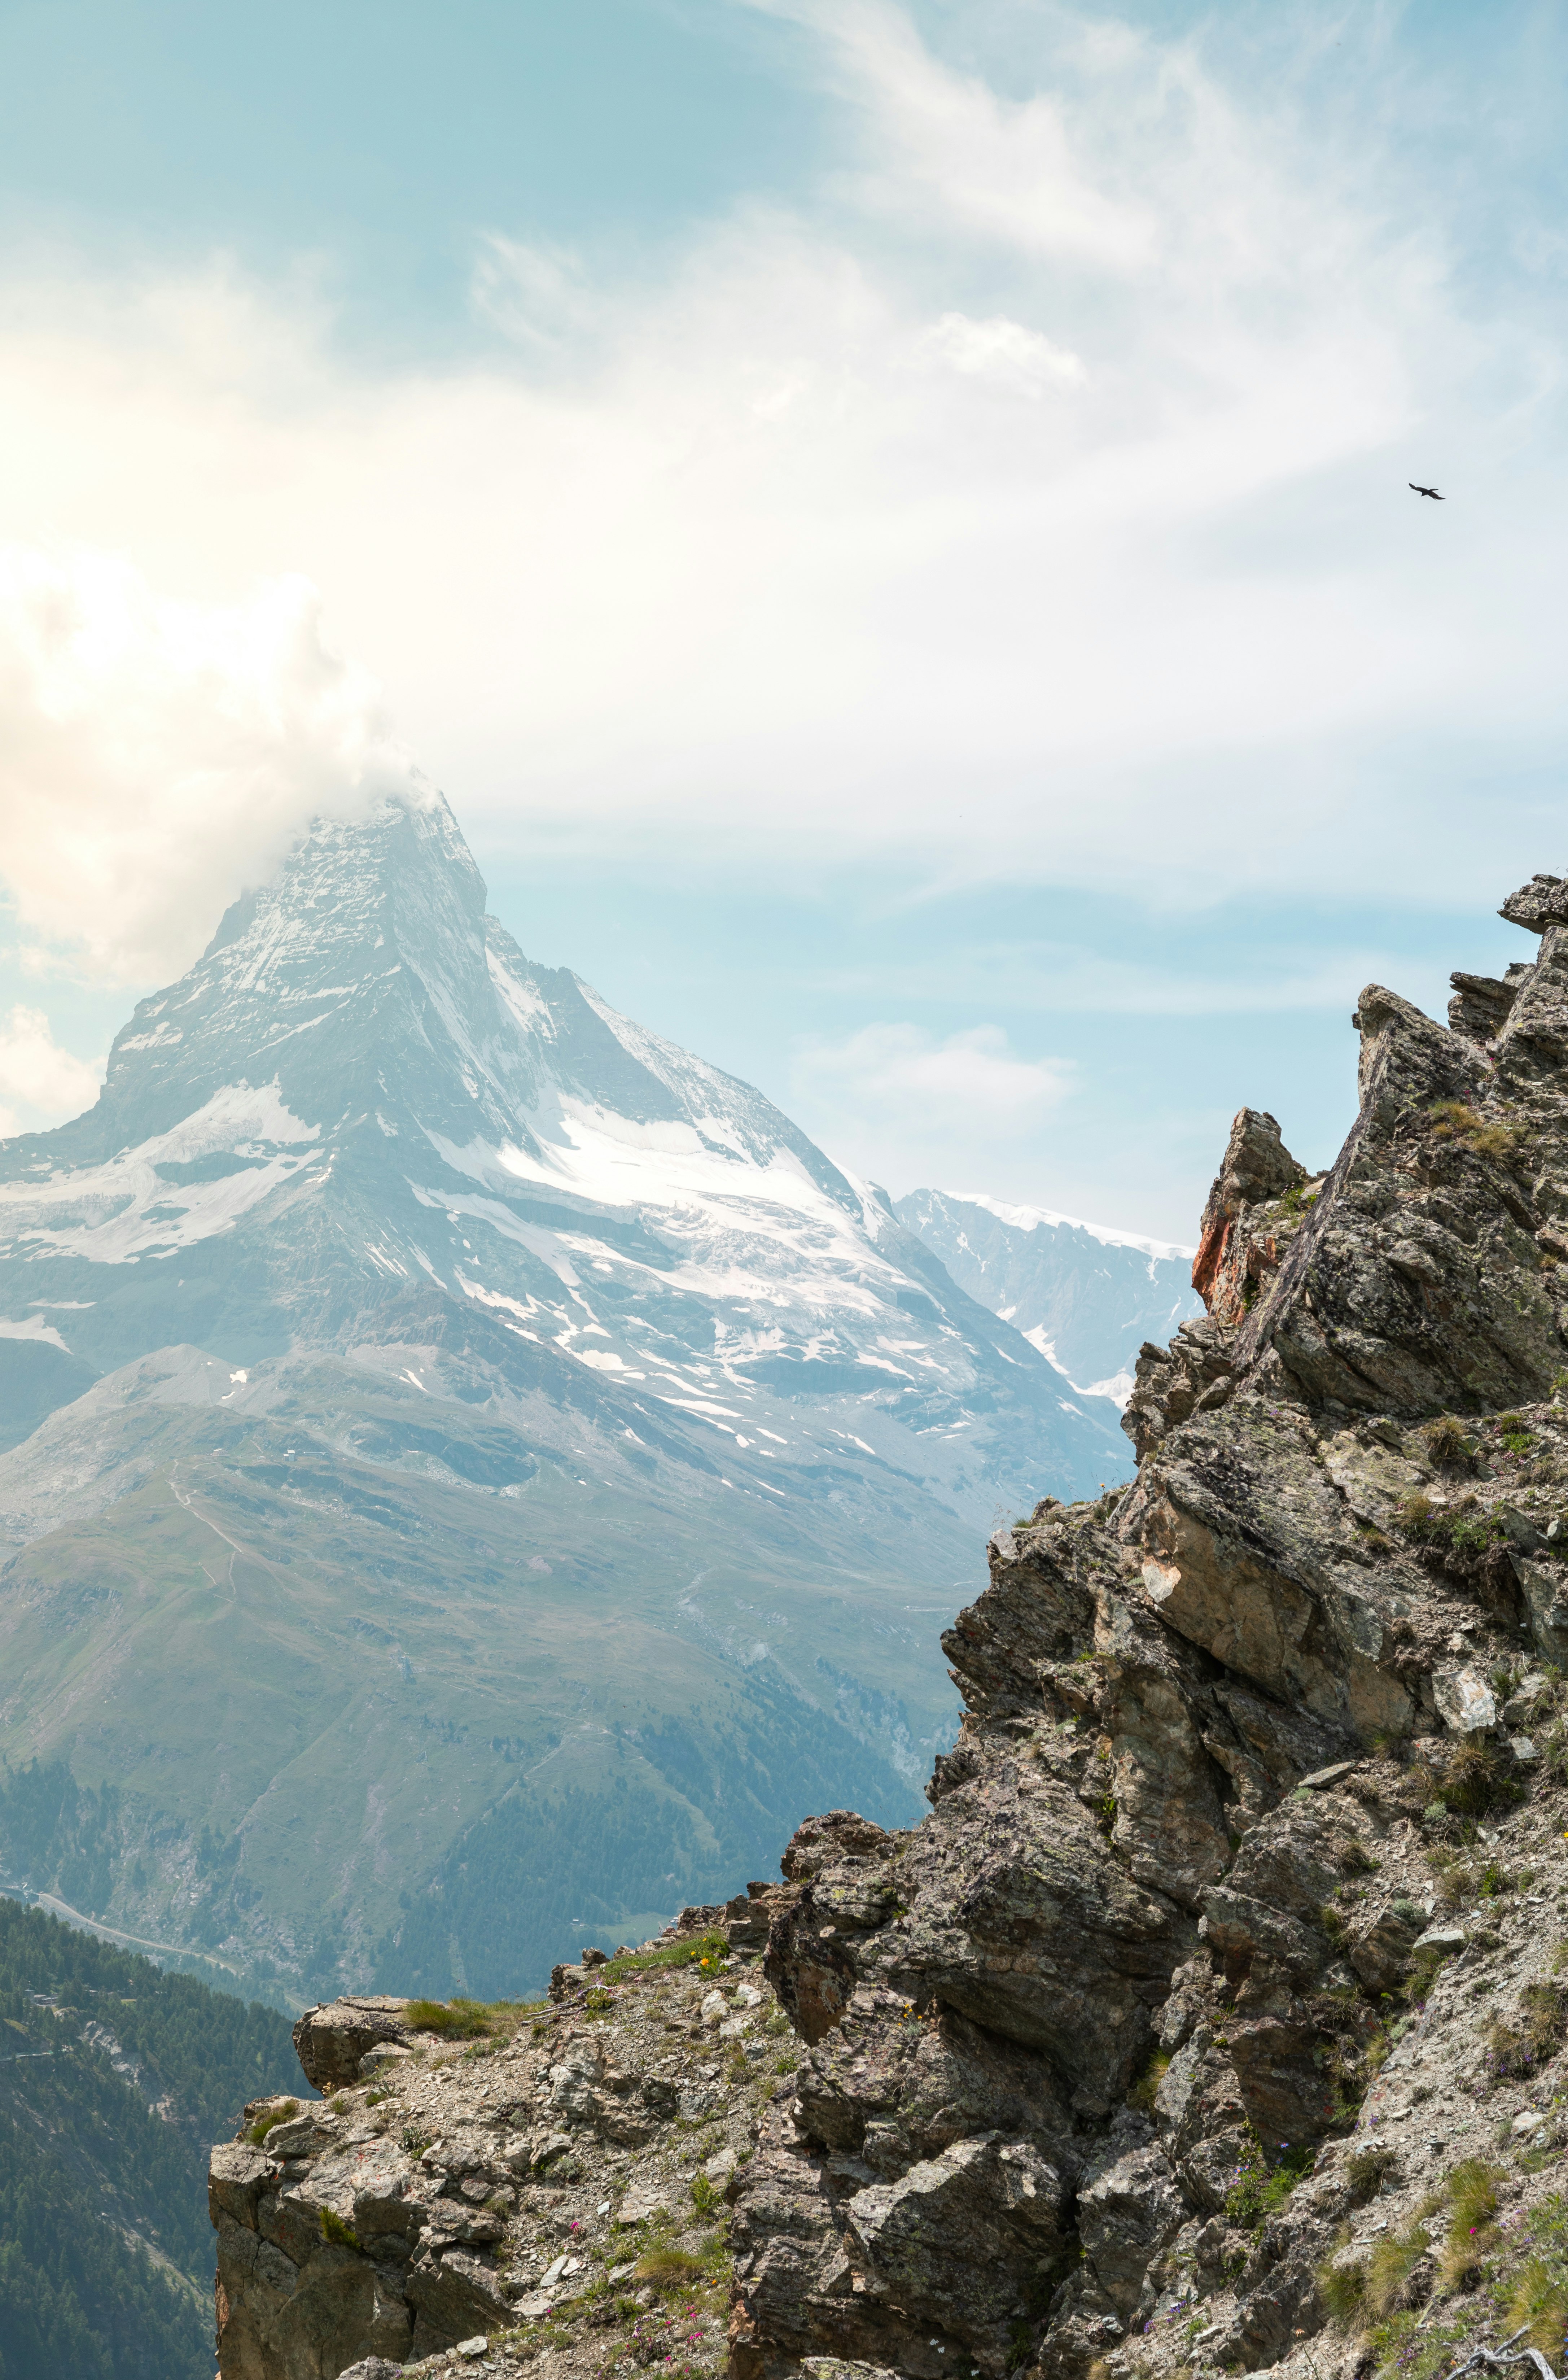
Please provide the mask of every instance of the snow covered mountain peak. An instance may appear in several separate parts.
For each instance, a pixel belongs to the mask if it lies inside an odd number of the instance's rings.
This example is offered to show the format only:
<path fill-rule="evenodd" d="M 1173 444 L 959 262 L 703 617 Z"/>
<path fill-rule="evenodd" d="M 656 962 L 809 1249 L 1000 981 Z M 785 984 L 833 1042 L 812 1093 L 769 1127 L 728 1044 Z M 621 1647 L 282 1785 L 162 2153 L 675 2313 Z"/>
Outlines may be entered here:
<path fill-rule="evenodd" d="M 221 1315 L 230 1354 L 368 1346 L 367 1304 L 387 1330 L 392 1283 L 422 1308 L 433 1292 L 564 1364 L 592 1373 L 704 1420 L 699 1437 L 726 1437 L 776 1496 L 778 1452 L 752 1437 L 766 1416 L 778 1445 L 801 1443 L 800 1399 L 852 1402 L 862 1439 L 953 1507 L 989 1520 L 996 1502 L 1101 1476 L 1121 1450 L 1035 1348 L 961 1294 L 881 1200 L 843 1173 L 762 1094 L 625 1017 L 567 970 L 536 967 L 485 906 L 485 888 L 449 808 L 387 803 L 358 823 L 321 822 L 293 852 L 275 883 L 235 903 L 187 977 L 143 1002 L 115 1044 L 98 1107 L 61 1131 L 7 1144 L 0 1160 L 0 1249 L 36 1289 L 42 1264 L 76 1302 L 69 1351 L 98 1369 L 177 1338 L 201 1344 Z M 165 1275 L 155 1312 L 127 1275 L 150 1264 Z M 842 1429 L 814 1406 L 807 1437 Z"/>
<path fill-rule="evenodd" d="M 234 905 L 187 975 L 138 1005 L 94 1110 L 57 1131 L 0 1144 L 0 1647 L 13 1686 L 0 1751 L 77 1761 L 141 1811 L 115 1921 L 165 1942 L 193 1925 L 189 1856 L 154 1848 L 223 1838 L 235 1958 L 270 1960 L 303 1989 L 371 1978 L 390 1875 L 426 1876 L 429 1890 L 388 1958 L 404 1988 L 521 1988 L 575 1917 L 609 1939 L 762 1871 L 805 1807 L 849 1803 L 906 1816 L 952 1714 L 935 1630 L 979 1582 L 984 1536 L 1045 1495 L 1091 1494 L 1130 1467 L 1113 1404 L 1081 1394 L 1026 1335 L 966 1292 L 885 1197 L 840 1170 L 760 1092 L 625 1017 L 568 970 L 536 966 L 497 920 L 451 811 L 438 800 L 316 827 L 269 886 Z M 365 1838 L 298 1862 L 317 1811 L 365 1798 Z M 298 1905 L 298 1877 L 341 1877 L 332 1928 Z M 484 1828 L 483 1892 L 465 1882 L 473 1828 Z"/>

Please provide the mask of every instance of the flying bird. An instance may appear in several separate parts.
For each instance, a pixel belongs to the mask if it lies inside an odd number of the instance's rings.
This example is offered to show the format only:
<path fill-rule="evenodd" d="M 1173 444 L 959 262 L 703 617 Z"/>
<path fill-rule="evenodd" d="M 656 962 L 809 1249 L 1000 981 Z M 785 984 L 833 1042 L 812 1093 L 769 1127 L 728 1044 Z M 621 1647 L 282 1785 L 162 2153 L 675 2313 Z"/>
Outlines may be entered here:
<path fill-rule="evenodd" d="M 1420 486 L 1416 483 L 1406 483 L 1418 496 L 1441 502 L 1445 500 L 1435 488 Z"/>

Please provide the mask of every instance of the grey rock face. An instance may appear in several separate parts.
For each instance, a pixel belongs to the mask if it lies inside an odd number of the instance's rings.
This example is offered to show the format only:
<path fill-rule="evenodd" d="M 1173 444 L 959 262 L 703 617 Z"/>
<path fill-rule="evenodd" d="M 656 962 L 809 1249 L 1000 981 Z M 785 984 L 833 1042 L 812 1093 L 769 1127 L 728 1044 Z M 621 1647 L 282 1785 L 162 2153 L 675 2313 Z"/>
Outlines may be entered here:
<path fill-rule="evenodd" d="M 399 2058 L 364 2052 L 369 2073 L 334 2092 L 332 2106 L 270 2101 L 248 2107 L 239 2139 L 212 2149 L 208 2195 L 217 2239 L 218 2350 L 225 2380 L 379 2380 L 386 2371 L 447 2372 L 535 2353 L 542 2333 L 569 2380 L 601 2373 L 618 2325 L 662 2367 L 672 2348 L 705 2370 L 723 2350 L 727 2312 L 718 2250 L 724 2199 L 778 2089 L 776 2068 L 789 2031 L 753 1961 L 725 1947 L 723 1927 L 690 1926 L 643 1947 L 652 1956 L 604 1963 L 556 2002 L 495 2012 L 493 2030 L 476 2043 L 400 2027 Z M 955 2211 L 967 2208 L 973 2236 L 997 2237 L 1059 2202 L 1033 2137 L 1024 2162 L 973 2156 L 965 2135 L 960 2155 L 978 2168 L 950 2182 Z M 301 2060 L 311 2078 L 338 2074 L 371 2022 L 398 2017 L 400 2005 L 352 1999 L 309 2010 L 298 2028 Z M 899 2263 L 901 2216 L 894 2207 L 881 2220 L 885 2261 Z"/>
<path fill-rule="evenodd" d="M 407 2001 L 380 1996 L 348 1996 L 333 2003 L 308 2009 L 293 2028 L 296 2051 L 310 2084 L 326 2096 L 362 2079 L 363 2063 L 371 2051 L 405 2043 L 409 2031 L 403 2018 Z"/>
<path fill-rule="evenodd" d="M 1568 1413 L 1553 1394 L 1568 1354 L 1568 908 L 1560 880 L 1538 879 L 1503 912 L 1542 936 L 1539 958 L 1499 983 L 1464 978 L 1447 1032 L 1378 986 L 1361 995 L 1360 1114 L 1332 1172 L 1309 1182 L 1270 1116 L 1241 1111 L 1205 1212 L 1196 1275 L 1210 1312 L 1142 1356 L 1125 1423 L 1141 1458 L 1135 1485 L 1091 1504 L 1043 1503 L 990 1544 L 991 1585 L 943 1639 L 967 1708 L 919 1829 L 878 1840 L 837 1814 L 790 1852 L 800 1893 L 774 1916 L 766 1970 L 807 2046 L 792 2101 L 766 2122 L 737 2203 L 737 2380 L 778 2380 L 821 2355 L 925 2373 L 936 2353 L 1072 2380 L 1098 2362 L 1132 2380 L 1198 2365 L 1230 2369 L 1356 2360 L 1343 2334 L 1326 2341 L 1316 2277 L 1351 2202 L 1341 2145 L 1362 2126 L 1417 2118 L 1374 2076 L 1407 1976 L 1427 1977 L 1442 2015 L 1429 2055 L 1450 2095 L 1488 2088 L 1465 2064 L 1455 1965 L 1496 1951 L 1497 1932 L 1430 1920 L 1444 1847 L 1484 1806 L 1562 1852 L 1538 1744 L 1558 1689 L 1526 1663 L 1560 1659 L 1568 1592 Z M 1432 2187 L 1456 2117 L 1402 2152 Z M 955 2238 L 985 2262 L 983 2289 L 951 2269 Z M 1028 2209 L 1005 2200 L 1004 2175 L 1032 2178 Z"/>

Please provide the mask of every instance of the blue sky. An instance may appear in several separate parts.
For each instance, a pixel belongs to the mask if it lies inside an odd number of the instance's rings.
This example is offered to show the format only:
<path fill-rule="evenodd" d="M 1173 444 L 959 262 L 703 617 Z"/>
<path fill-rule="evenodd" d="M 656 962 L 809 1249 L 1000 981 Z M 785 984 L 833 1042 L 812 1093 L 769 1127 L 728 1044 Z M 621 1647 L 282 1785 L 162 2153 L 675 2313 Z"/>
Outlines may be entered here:
<path fill-rule="evenodd" d="M 896 6 L 896 0 L 578 0 L 572 6 L 0 6 L 0 1112 L 19 1127 L 70 1112 L 134 996 L 187 964 L 240 880 L 266 871 L 310 808 L 349 805 L 415 763 L 446 791 L 524 947 L 766 1088 L 844 1160 L 902 1189 L 935 1181 L 1188 1237 L 1236 1104 L 1269 1105 L 1304 1159 L 1327 1161 L 1352 1112 L 1355 992 L 1376 975 L 1441 1013 L 1450 966 L 1498 967 L 1529 946 L 1491 915 L 1507 890 L 1562 849 L 1566 22 L 1553 7 Z"/>

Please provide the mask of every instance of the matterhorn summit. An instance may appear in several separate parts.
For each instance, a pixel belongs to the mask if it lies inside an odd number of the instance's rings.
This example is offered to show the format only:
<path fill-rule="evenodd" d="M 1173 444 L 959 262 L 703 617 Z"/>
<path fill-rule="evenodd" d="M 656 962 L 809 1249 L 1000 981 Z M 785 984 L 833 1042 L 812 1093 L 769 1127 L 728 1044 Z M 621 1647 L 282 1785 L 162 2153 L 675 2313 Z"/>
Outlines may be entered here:
<path fill-rule="evenodd" d="M 978 1537 L 1046 1494 L 1088 1492 L 1126 1469 L 1116 1414 L 961 1288 L 879 1190 L 843 1172 L 761 1094 L 621 1016 L 573 973 L 534 966 L 485 907 L 485 888 L 449 808 L 435 798 L 313 828 L 271 885 L 236 901 L 187 975 L 141 1003 L 115 1042 L 100 1101 L 72 1124 L 0 1146 L 0 1640 L 11 1685 L 0 1750 L 58 1773 L 59 1813 L 47 1822 L 5 1803 L 0 1854 L 38 1880 L 60 1868 L 66 1833 L 93 1836 L 98 1916 L 276 1989 L 369 1982 L 391 1959 L 404 1988 L 521 1989 L 575 1928 L 591 1940 L 745 1880 L 806 1806 L 847 1801 L 904 1817 L 953 1721 L 932 1625 L 970 1585 Z M 484 1882 L 464 1854 L 484 1829 Z"/>

